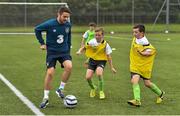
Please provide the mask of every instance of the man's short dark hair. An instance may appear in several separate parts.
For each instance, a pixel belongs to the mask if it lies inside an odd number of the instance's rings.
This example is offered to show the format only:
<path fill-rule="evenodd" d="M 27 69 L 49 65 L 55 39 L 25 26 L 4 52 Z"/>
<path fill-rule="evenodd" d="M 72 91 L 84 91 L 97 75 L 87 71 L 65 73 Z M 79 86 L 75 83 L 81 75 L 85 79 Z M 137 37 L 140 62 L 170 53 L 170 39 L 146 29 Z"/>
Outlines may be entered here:
<path fill-rule="evenodd" d="M 145 26 L 142 24 L 138 24 L 134 26 L 133 29 L 137 29 L 138 27 L 139 31 L 140 32 L 144 32 L 145 34 Z"/>
<path fill-rule="evenodd" d="M 71 13 L 70 9 L 64 6 L 62 8 L 61 6 L 58 10 L 58 13 L 61 14 L 64 12 L 70 13 L 71 15 Z"/>

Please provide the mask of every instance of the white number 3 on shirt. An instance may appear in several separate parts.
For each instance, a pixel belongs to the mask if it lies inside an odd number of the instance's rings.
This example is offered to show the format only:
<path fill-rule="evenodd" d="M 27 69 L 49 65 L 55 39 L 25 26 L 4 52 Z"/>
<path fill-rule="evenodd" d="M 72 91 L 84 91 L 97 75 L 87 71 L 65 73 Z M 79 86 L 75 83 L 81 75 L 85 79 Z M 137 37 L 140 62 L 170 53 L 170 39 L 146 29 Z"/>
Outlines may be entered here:
<path fill-rule="evenodd" d="M 64 36 L 63 35 L 59 35 L 57 36 L 58 40 L 57 38 L 57 43 L 59 44 L 63 43 L 64 39 Z"/>

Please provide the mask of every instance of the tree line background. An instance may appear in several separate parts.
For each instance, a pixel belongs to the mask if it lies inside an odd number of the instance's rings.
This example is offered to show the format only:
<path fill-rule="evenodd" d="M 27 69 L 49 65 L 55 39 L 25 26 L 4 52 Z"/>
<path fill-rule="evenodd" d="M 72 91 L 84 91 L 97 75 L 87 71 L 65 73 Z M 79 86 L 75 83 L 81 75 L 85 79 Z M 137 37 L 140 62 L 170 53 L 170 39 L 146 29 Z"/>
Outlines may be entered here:
<path fill-rule="evenodd" d="M 28 26 L 32 26 L 50 18 L 56 17 L 56 13 L 59 6 L 55 6 L 49 5 L 50 6 L 17 5 L 0 5 L 0 25 L 3 26 L 21 26 L 25 25 Z M 107 24 L 128 23 L 132 23 L 132 0 L 99 0 L 99 24 Z M 96 22 L 97 20 L 97 0 L 0 0 L 0 2 L 66 2 L 70 8 L 72 12 L 71 18 L 71 22 L 74 24 L 83 25 L 93 21 Z M 134 0 L 134 23 L 153 23 L 164 1 L 165 0 Z M 180 0 L 170 0 L 170 3 L 174 3 L 178 5 L 174 6 L 170 6 L 170 20 L 169 18 L 170 23 L 180 23 Z M 157 23 L 165 23 L 165 19 L 166 15 L 163 11 L 158 19 Z"/>

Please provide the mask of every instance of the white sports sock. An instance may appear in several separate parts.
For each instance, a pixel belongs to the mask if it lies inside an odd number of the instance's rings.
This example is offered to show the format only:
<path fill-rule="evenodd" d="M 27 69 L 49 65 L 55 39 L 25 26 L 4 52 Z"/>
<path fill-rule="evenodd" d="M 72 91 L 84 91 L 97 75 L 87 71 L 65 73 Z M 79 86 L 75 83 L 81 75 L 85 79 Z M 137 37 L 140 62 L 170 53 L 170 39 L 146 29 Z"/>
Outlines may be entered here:
<path fill-rule="evenodd" d="M 49 99 L 49 92 L 51 91 L 47 90 L 44 90 L 44 99 Z"/>
<path fill-rule="evenodd" d="M 59 88 L 59 89 L 64 90 L 64 88 L 66 84 L 67 83 L 65 83 L 61 81 Z"/>

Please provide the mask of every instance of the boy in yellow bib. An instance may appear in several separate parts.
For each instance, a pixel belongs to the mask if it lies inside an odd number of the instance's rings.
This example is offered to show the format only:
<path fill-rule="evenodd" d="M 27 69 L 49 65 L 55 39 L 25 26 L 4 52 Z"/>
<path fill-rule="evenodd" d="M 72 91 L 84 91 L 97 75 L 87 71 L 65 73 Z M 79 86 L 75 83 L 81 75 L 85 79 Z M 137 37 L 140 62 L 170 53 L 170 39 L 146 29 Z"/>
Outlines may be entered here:
<path fill-rule="evenodd" d="M 144 85 L 158 95 L 156 103 L 161 103 L 163 99 L 163 95 L 166 93 L 161 90 L 155 84 L 151 82 L 151 74 L 154 60 L 156 53 L 156 49 L 150 44 L 145 35 L 145 29 L 144 25 L 138 24 L 140 25 L 135 25 L 133 28 L 133 33 L 134 37 L 132 41 L 130 53 L 130 67 L 131 77 L 131 81 L 133 88 L 134 99 L 128 101 L 128 104 L 135 106 L 139 106 L 141 105 L 140 98 L 140 87 L 138 83 L 139 83 L 140 78 L 142 78 L 144 82 Z"/>
<path fill-rule="evenodd" d="M 77 52 L 75 53 L 78 54 L 82 54 L 80 52 L 82 48 L 86 45 L 87 45 L 87 44 L 91 39 L 95 38 L 95 31 L 96 23 L 92 22 L 90 22 L 89 25 L 89 30 L 86 31 L 83 35 L 83 37 L 81 41 L 81 46 Z M 87 69 L 88 63 L 89 58 L 88 57 L 84 63 L 84 67 L 86 67 Z"/>
<path fill-rule="evenodd" d="M 103 28 L 96 28 L 95 31 L 95 38 L 89 41 L 86 46 L 82 49 L 80 50 L 79 54 L 81 54 L 84 48 L 85 50 L 86 48 L 85 55 L 89 58 L 88 67 L 86 73 L 86 79 L 91 89 L 90 93 L 90 97 L 95 97 L 97 88 L 93 83 L 91 79 L 92 78 L 94 73 L 96 72 L 96 74 L 99 80 L 99 97 L 100 99 L 104 99 L 105 97 L 104 88 L 103 73 L 105 66 L 105 65 L 108 60 L 111 69 L 113 73 L 116 73 L 116 69 L 113 66 L 112 62 L 112 58 L 110 54 L 112 53 L 112 50 L 108 43 L 104 40 L 103 35 L 104 37 L 104 32 Z"/>

